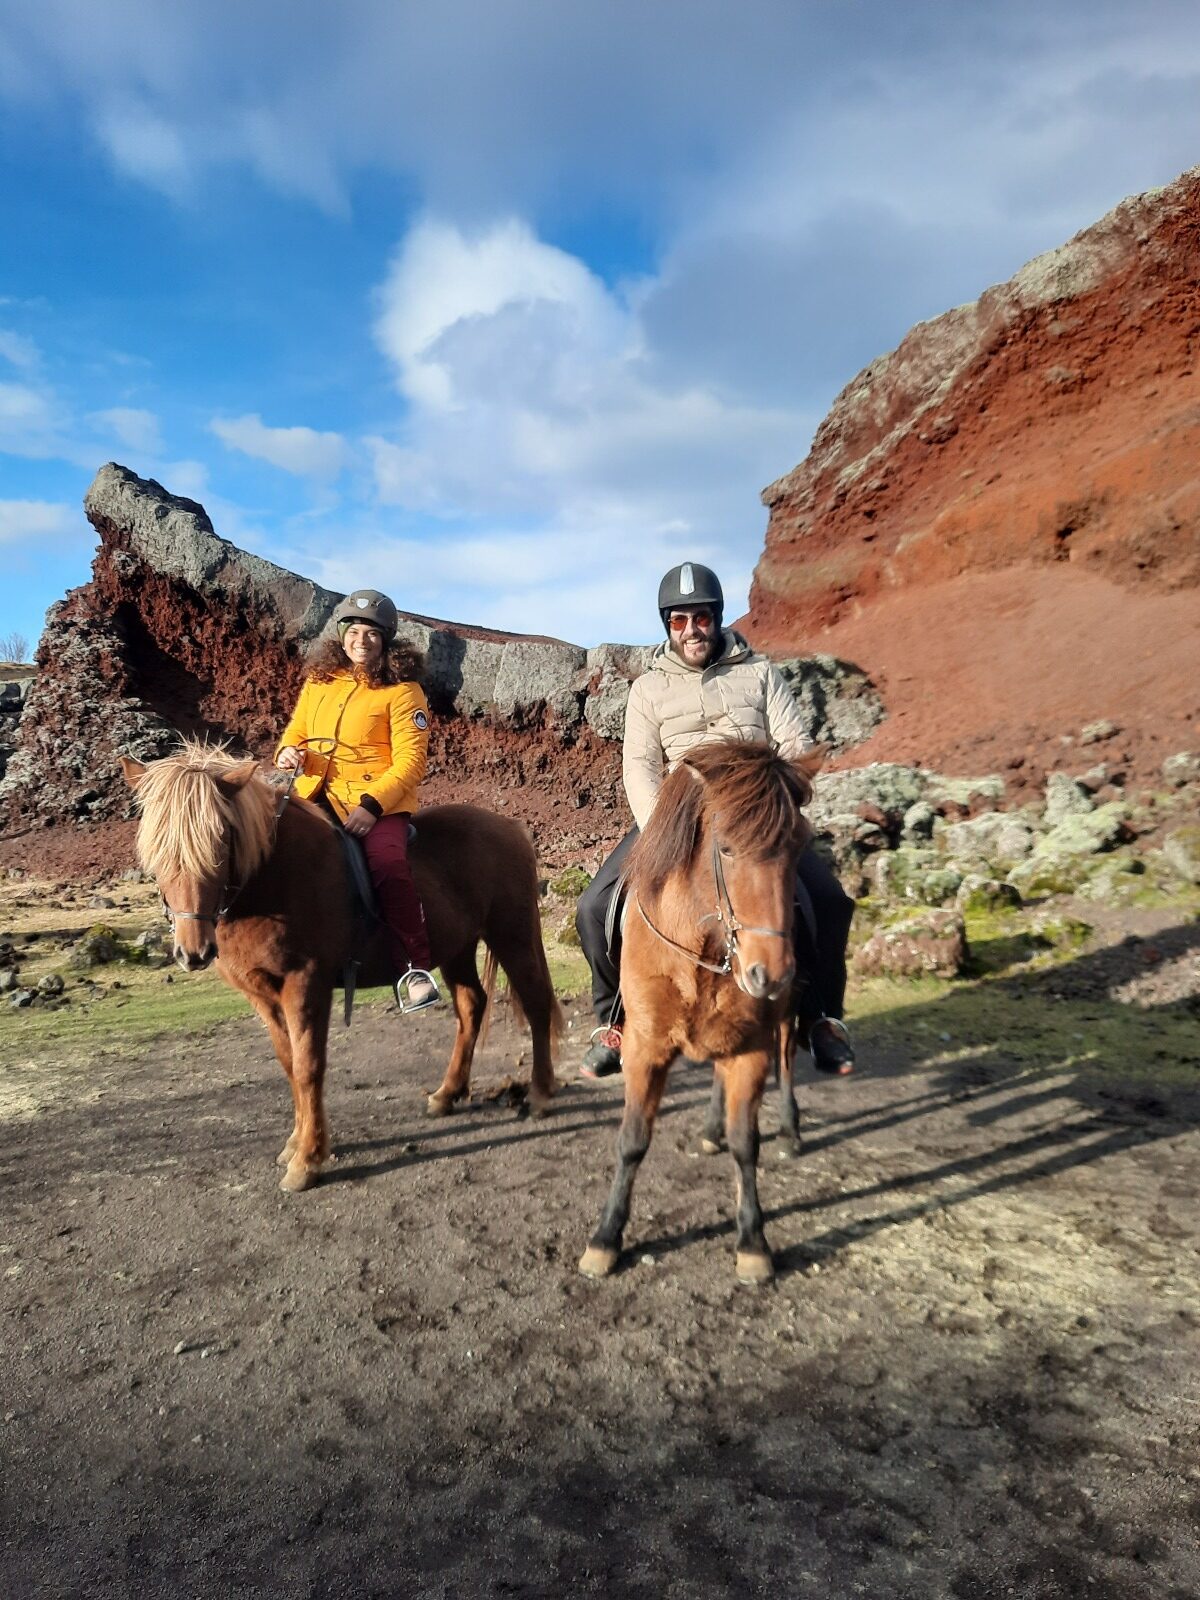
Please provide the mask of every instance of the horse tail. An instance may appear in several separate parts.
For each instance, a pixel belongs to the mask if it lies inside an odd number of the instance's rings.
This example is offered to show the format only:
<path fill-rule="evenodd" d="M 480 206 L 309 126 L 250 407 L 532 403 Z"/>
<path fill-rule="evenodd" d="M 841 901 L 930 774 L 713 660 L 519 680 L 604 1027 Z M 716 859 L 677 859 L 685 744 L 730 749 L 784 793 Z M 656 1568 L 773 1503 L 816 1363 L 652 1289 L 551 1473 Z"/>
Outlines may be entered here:
<path fill-rule="evenodd" d="M 499 964 L 495 953 L 490 946 L 485 946 L 486 952 L 482 980 L 485 997 L 485 1005 L 476 1042 L 476 1049 L 482 1048 L 488 1037 L 492 1015 L 494 990 Z"/>

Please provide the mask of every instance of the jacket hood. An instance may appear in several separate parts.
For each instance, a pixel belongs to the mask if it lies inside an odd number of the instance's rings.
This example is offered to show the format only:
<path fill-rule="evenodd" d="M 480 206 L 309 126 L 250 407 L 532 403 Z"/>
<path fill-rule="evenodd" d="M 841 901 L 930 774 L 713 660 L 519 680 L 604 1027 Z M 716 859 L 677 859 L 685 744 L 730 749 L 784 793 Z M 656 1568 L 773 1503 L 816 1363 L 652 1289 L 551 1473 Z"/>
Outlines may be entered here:
<path fill-rule="evenodd" d="M 650 670 L 689 675 L 700 673 L 714 666 L 743 661 L 755 654 L 743 636 L 731 629 L 723 629 L 721 653 L 703 668 L 692 667 L 683 662 L 670 647 L 668 640 L 658 646 L 650 662 Z"/>

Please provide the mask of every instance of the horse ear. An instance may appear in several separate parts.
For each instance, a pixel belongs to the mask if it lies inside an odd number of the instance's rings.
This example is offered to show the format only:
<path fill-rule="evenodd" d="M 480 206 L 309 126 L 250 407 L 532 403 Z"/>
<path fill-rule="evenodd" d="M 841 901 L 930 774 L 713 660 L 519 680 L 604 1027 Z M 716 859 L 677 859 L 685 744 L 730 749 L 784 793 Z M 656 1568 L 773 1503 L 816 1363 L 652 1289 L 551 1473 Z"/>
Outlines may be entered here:
<path fill-rule="evenodd" d="M 146 771 L 145 764 L 131 757 L 121 756 L 120 765 L 126 783 L 132 790 L 136 791 L 140 785 Z"/>
<path fill-rule="evenodd" d="M 255 776 L 258 766 L 257 759 L 252 758 L 225 770 L 217 780 L 217 786 L 226 796 L 230 797 L 239 791 Z"/>

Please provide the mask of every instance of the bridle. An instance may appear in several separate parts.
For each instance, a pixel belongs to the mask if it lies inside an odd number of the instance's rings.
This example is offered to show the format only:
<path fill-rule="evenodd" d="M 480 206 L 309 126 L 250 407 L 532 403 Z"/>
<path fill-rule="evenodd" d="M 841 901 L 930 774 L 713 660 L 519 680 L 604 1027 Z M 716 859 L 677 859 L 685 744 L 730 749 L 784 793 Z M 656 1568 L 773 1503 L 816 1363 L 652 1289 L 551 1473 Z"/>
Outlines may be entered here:
<path fill-rule="evenodd" d="M 670 937 L 655 925 L 638 898 L 635 903 L 640 916 L 651 932 L 661 941 L 683 955 L 696 966 L 722 976 L 731 975 L 741 991 L 756 1000 L 761 998 L 748 988 L 744 979 L 744 964 L 738 948 L 738 934 L 746 933 L 791 940 L 791 931 L 742 924 L 734 911 L 726 881 L 716 834 L 714 817 L 711 853 L 717 904 L 715 910 L 698 919 L 697 927 L 715 921 L 724 936 L 725 946 L 722 960 L 719 965 L 705 960 L 702 955 Z"/>
<path fill-rule="evenodd" d="M 213 913 L 172 908 L 160 890 L 159 897 L 165 919 L 173 931 L 177 921 L 190 920 L 209 923 L 215 928 L 227 917 L 231 907 L 244 887 L 244 883 L 233 885 L 232 890 L 227 877 L 218 896 L 218 909 Z M 290 798 L 295 781 L 300 769 L 296 766 L 289 774 L 285 783 L 281 786 L 275 809 L 269 855 L 273 849 L 280 821 Z M 330 738 L 311 738 L 298 741 L 304 747 L 326 745 L 331 747 L 330 751 L 320 753 L 331 754 L 336 741 Z"/>

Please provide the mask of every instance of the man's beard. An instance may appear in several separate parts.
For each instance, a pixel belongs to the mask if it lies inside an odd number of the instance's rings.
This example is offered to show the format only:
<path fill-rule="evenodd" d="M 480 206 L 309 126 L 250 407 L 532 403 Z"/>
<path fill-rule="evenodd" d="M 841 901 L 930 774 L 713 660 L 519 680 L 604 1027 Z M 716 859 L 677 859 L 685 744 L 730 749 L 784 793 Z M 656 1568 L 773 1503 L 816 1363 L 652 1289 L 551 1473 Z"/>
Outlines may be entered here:
<path fill-rule="evenodd" d="M 702 641 L 707 647 L 707 652 L 701 660 L 695 661 L 689 660 L 684 651 L 684 641 L 670 638 L 669 645 L 672 652 L 687 666 L 692 669 L 699 669 L 711 664 L 719 652 L 721 643 L 721 633 L 717 631 L 711 636 Z M 686 641 L 690 643 L 697 641 Z"/>

